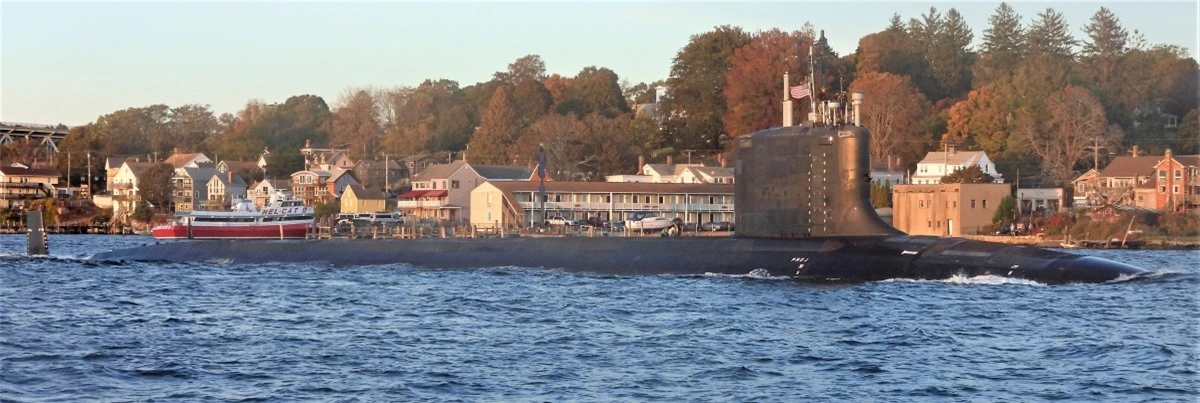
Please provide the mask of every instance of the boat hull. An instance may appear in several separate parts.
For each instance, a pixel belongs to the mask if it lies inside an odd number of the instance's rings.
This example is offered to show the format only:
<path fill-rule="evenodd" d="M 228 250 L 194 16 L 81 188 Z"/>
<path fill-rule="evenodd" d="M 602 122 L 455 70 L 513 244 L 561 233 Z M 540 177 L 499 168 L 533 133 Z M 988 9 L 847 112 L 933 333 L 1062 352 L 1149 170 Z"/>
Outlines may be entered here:
<path fill-rule="evenodd" d="M 432 268 L 474 268 L 511 266 L 618 275 L 658 274 L 701 274 L 760 275 L 818 282 L 858 282 L 898 278 L 941 279 L 990 275 L 1026 279 L 1045 283 L 1102 282 L 1143 274 L 1145 270 L 1108 260 L 1022 246 L 959 239 L 915 236 L 792 239 L 685 237 L 671 238 L 577 237 L 549 238 L 374 240 L 238 241 L 169 242 L 97 254 L 93 259 L 104 261 L 221 261 L 236 264 L 322 262 L 337 266 L 403 264 Z"/>
<path fill-rule="evenodd" d="M 173 224 L 154 227 L 151 232 L 155 238 L 164 240 L 173 239 L 304 239 L 307 235 L 309 223 L 305 222 L 297 223 L 268 224 L 254 225 L 193 225 Z"/>

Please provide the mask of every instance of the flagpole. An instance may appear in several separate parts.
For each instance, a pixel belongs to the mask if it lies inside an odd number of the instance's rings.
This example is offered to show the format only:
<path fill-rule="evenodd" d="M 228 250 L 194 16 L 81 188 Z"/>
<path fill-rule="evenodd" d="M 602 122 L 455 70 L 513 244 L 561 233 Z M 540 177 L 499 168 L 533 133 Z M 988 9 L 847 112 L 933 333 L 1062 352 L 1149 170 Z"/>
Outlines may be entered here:
<path fill-rule="evenodd" d="M 784 99 L 782 105 L 783 109 L 782 120 L 782 126 L 789 127 L 793 125 L 792 112 L 793 114 L 792 102 L 790 96 L 790 86 L 789 73 L 785 71 L 783 81 L 784 81 L 783 96 Z"/>
<path fill-rule="evenodd" d="M 810 61 L 810 76 L 809 85 L 810 93 L 809 97 L 810 99 L 810 120 L 815 124 L 817 120 L 816 103 L 815 98 L 816 94 L 815 89 L 815 66 L 813 54 L 813 47 L 810 43 L 809 51 Z"/>

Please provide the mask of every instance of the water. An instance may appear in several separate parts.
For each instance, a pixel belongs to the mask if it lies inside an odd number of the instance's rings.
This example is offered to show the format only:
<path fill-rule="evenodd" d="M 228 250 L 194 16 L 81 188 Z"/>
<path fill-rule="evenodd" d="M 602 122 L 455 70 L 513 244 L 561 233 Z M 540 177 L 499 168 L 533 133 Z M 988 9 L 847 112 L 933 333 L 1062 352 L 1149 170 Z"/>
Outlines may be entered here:
<path fill-rule="evenodd" d="M 50 236 L 51 257 L 25 257 L 23 236 L 0 236 L 0 401 L 688 401 L 1197 401 L 1200 397 L 1200 251 L 1079 251 L 1156 270 L 1152 279 L 1099 285 L 1049 285 L 995 278 L 920 281 L 898 280 L 835 286 L 808 285 L 780 279 L 724 276 L 602 276 L 508 267 L 474 270 L 426 270 L 403 265 L 339 268 L 314 265 L 131 264 L 98 266 L 82 259 L 98 251 L 148 242 L 147 237 Z"/>

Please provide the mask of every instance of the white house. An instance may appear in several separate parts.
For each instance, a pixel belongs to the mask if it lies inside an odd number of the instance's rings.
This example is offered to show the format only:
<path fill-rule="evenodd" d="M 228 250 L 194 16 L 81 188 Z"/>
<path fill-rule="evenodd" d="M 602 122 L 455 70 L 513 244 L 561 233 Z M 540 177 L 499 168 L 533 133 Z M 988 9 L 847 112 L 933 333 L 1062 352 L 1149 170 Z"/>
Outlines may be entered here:
<path fill-rule="evenodd" d="M 918 163 L 917 170 L 911 177 L 911 184 L 939 184 L 942 177 L 972 165 L 978 165 L 983 172 L 994 177 L 996 183 L 1004 183 L 1001 174 L 996 171 L 995 165 L 983 151 L 956 151 L 955 147 L 951 146 L 945 152 L 929 152 L 924 159 Z"/>

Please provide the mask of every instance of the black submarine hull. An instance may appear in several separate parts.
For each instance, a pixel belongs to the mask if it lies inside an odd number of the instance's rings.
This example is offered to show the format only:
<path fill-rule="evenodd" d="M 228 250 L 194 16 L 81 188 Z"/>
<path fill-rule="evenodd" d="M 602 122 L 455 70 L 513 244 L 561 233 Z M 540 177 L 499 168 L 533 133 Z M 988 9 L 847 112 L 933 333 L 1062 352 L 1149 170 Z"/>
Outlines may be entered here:
<path fill-rule="evenodd" d="M 350 240 L 230 240 L 165 242 L 93 255 L 93 261 L 212 262 L 243 264 L 316 262 L 337 266 L 405 264 L 429 268 L 529 267 L 615 275 L 663 274 L 684 275 L 707 274 L 752 275 L 790 278 L 813 282 L 860 282 L 899 278 L 941 279 L 990 275 L 1026 279 L 1048 284 L 1105 282 L 1147 273 L 1143 269 L 1104 259 L 1023 246 L 950 238 L 902 235 L 804 239 L 683 237 L 667 238 L 585 237 L 477 239 Z"/>

